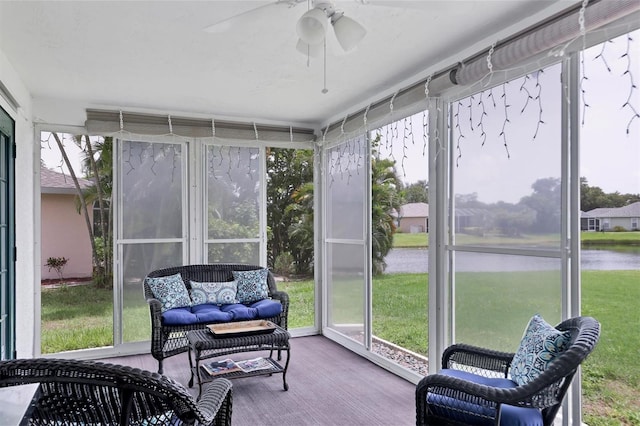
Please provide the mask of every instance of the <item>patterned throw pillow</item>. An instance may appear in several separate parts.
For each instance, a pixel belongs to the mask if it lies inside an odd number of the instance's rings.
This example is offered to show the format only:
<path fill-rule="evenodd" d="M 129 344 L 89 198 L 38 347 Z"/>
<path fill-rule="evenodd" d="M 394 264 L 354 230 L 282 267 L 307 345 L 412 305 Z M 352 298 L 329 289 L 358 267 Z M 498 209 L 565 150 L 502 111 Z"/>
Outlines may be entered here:
<path fill-rule="evenodd" d="M 558 355 L 568 348 L 571 336 L 569 331 L 561 332 L 556 329 L 547 323 L 540 315 L 536 314 L 531 319 L 526 329 L 518 349 L 513 359 L 511 369 L 511 379 L 520 385 L 525 385 L 534 379 L 548 367 Z"/>
<path fill-rule="evenodd" d="M 226 304 L 233 304 L 238 303 L 236 297 L 237 289 L 237 285 L 236 281 L 222 282 L 205 282 L 203 283 L 191 281 L 191 299 L 194 305 L 207 304 L 215 304 L 219 305 Z"/>
<path fill-rule="evenodd" d="M 161 311 L 164 312 L 170 309 L 184 307 L 192 306 L 191 300 L 189 294 L 183 281 L 180 272 L 174 275 L 154 278 L 146 278 L 147 281 L 155 298 L 162 302 Z"/>
<path fill-rule="evenodd" d="M 237 282 L 237 298 L 240 303 L 251 303 L 268 297 L 268 287 L 267 280 L 268 270 L 264 268 L 263 269 L 244 271 L 232 271 L 234 278 Z"/>

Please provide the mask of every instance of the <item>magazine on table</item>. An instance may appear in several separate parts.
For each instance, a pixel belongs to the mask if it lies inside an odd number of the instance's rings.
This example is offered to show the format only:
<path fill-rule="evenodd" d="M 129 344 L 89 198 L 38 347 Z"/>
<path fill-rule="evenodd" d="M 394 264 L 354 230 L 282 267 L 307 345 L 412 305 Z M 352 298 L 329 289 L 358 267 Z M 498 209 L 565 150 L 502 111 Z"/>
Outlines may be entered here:
<path fill-rule="evenodd" d="M 202 364 L 203 369 L 210 375 L 213 376 L 240 371 L 244 371 L 231 359 L 223 359 L 225 360 L 211 362 Z"/>
<path fill-rule="evenodd" d="M 269 360 L 265 358 L 261 357 L 242 361 L 237 361 L 236 364 L 241 370 L 247 373 L 259 370 L 271 369 L 274 368 L 273 364 Z"/>

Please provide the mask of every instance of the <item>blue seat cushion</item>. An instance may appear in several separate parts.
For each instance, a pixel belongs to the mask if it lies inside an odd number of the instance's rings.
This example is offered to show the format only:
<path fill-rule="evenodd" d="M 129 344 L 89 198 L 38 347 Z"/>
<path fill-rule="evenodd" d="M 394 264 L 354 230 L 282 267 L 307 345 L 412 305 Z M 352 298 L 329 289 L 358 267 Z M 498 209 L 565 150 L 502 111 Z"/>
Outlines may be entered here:
<path fill-rule="evenodd" d="M 161 314 L 162 321 L 163 325 L 188 325 L 197 323 L 196 315 L 192 313 L 191 308 L 174 308 L 166 311 Z"/>
<path fill-rule="evenodd" d="M 221 311 L 228 313 L 232 316 L 232 321 L 252 320 L 257 318 L 257 310 L 242 304 L 227 304 L 220 307 Z"/>
<path fill-rule="evenodd" d="M 206 323 L 221 323 L 235 321 L 249 320 L 274 317 L 282 312 L 282 306 L 280 302 L 269 299 L 265 299 L 253 303 L 248 306 L 241 303 L 220 305 L 212 304 L 201 304 L 190 307 L 183 307 L 170 309 L 162 313 L 162 321 L 163 325 L 188 325 Z"/>
<path fill-rule="evenodd" d="M 456 399 L 452 397 L 437 394 L 429 393 L 427 399 L 431 410 L 435 415 L 446 418 L 451 418 L 469 425 L 493 425 L 496 415 L 495 408 Z M 537 409 L 512 406 L 504 404 L 500 409 L 500 426 L 543 426 L 542 412 Z M 506 388 L 514 388 L 518 386 L 514 381 L 504 378 L 490 378 L 463 371 L 451 369 L 444 369 L 439 373 L 468 381 L 493 387 Z"/>
<path fill-rule="evenodd" d="M 279 315 L 282 311 L 282 306 L 280 302 L 269 299 L 265 299 L 258 301 L 251 304 L 250 307 L 257 310 L 257 318 L 263 319 L 266 318 L 270 318 Z"/>
<path fill-rule="evenodd" d="M 217 305 L 213 304 L 202 304 L 200 305 L 194 305 L 191 309 L 196 318 L 196 323 L 214 323 L 227 322 L 232 320 L 233 318 L 231 314 L 227 312 L 222 311 L 221 307 Z"/>

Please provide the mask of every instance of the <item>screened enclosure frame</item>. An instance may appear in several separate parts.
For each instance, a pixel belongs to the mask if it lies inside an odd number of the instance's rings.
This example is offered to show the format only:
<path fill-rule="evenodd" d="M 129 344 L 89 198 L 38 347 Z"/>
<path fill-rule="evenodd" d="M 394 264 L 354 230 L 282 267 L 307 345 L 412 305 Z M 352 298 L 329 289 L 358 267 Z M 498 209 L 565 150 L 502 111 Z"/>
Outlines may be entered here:
<path fill-rule="evenodd" d="M 435 277 L 430 276 L 430 300 L 436 299 L 430 305 L 429 324 L 435 324 L 429 332 L 429 345 L 430 359 L 438 359 L 443 350 L 451 344 L 466 342 L 456 338 L 456 253 L 466 253 L 540 257 L 559 260 L 561 280 L 558 284 L 561 296 L 559 303 L 562 320 L 580 314 L 580 268 L 579 221 L 570 218 L 580 218 L 579 201 L 580 182 L 579 177 L 579 157 L 578 88 L 580 59 L 577 53 L 568 58 L 551 58 L 543 60 L 512 73 L 506 73 L 505 78 L 494 80 L 495 87 L 503 82 L 524 76 L 537 69 L 560 65 L 562 77 L 560 155 L 562 193 L 560 207 L 561 213 L 560 240 L 556 248 L 525 248 L 460 245 L 455 242 L 456 214 L 454 178 L 457 170 L 456 161 L 454 127 L 451 123 L 453 112 L 452 105 L 462 98 L 477 93 L 471 89 L 448 93 L 442 97 L 441 106 L 434 111 L 442 124 L 430 137 L 434 141 L 440 138 L 441 142 L 432 145 L 441 154 L 436 158 L 429 157 L 436 165 L 434 177 L 438 183 L 431 194 L 437 202 L 430 204 L 430 214 L 436 218 L 436 233 L 430 235 L 430 241 L 435 242 L 436 252 L 433 261 L 438 271 Z M 579 372 L 562 410 L 565 419 L 581 419 L 581 388 Z M 436 372 L 440 367 L 430 362 L 430 372 Z M 479 91 L 490 88 L 484 85 Z"/>
<path fill-rule="evenodd" d="M 474 82 L 469 86 L 456 85 L 451 81 L 451 71 L 459 66 L 455 65 L 446 70 L 428 70 L 428 77 L 407 88 L 402 88 L 374 104 L 347 115 L 341 120 L 325 124 L 314 130 L 313 138 L 303 131 L 297 133 L 290 129 L 279 129 L 279 138 L 261 140 L 253 135 L 256 126 L 228 130 L 242 136 L 227 139 L 241 147 L 254 146 L 260 150 L 260 161 L 264 163 L 265 146 L 288 148 L 315 149 L 314 181 L 317 195 L 313 198 L 317 213 L 327 210 L 328 175 L 323 169 L 326 152 L 342 140 L 363 135 L 369 130 L 426 109 L 429 122 L 429 191 L 430 245 L 434 248 L 429 257 L 428 355 L 431 360 L 438 359 L 446 346 L 455 341 L 454 260 L 456 252 L 488 251 L 483 247 L 461 246 L 451 240 L 455 210 L 452 177 L 452 158 L 449 104 L 484 88 Z M 584 33 L 555 56 L 549 56 L 549 50 L 534 55 L 517 65 L 494 73 L 492 84 L 522 76 L 541 67 L 561 63 L 564 78 L 562 85 L 561 183 L 562 187 L 560 243 L 557 250 L 534 250 L 494 249 L 487 252 L 556 258 L 561 266 L 562 318 L 580 315 L 580 250 L 579 233 L 579 220 L 572 220 L 579 211 L 579 122 L 578 118 L 580 63 L 578 51 L 639 27 L 639 13 L 635 11 L 606 27 Z M 331 241 L 327 233 L 327 219 L 321 213 L 314 218 L 316 263 L 315 272 L 315 326 L 322 334 L 380 363 L 371 353 L 371 223 L 363 217 L 365 233 L 361 241 L 364 255 L 362 265 L 364 286 L 362 296 L 364 344 L 358 345 L 329 329 L 328 262 L 326 243 Z M 196 123 L 186 120 L 176 130 L 183 128 L 196 132 L 181 137 L 188 156 L 183 162 L 186 188 L 181 202 L 184 211 L 195 205 L 196 216 L 183 219 L 183 235 L 168 242 L 182 241 L 183 260 L 204 261 L 206 238 L 191 237 L 192 233 L 201 235 L 205 228 L 206 207 L 201 192 L 204 187 L 204 160 L 207 144 L 200 139 L 209 137 L 206 119 Z M 90 113 L 86 128 L 91 134 L 107 136 L 119 133 L 117 111 Z M 122 347 L 84 352 L 81 357 L 89 357 L 108 352 L 133 353 L 149 347 L 145 344 L 122 345 L 122 328 L 114 327 L 114 346 Z M 260 177 L 261 195 L 260 262 L 266 262 L 264 211 L 266 203 L 264 169 Z M 154 141 L 162 140 L 159 135 L 166 135 L 166 124 L 137 124 L 136 131 L 147 135 Z M 580 386 L 575 386 L 571 393 L 573 399 L 569 404 L 572 416 L 565 410 L 565 418 L 580 419 Z M 114 284 L 114 319 L 122 324 L 122 295 Z M 370 177 L 363 188 L 367 218 L 371 213 Z M 114 277 L 123 278 L 119 259 L 114 259 Z M 40 307 L 36 307 L 36 340 L 39 344 Z M 366 169 L 370 174 L 370 147 L 367 137 Z M 488 52 L 481 52 L 470 63 L 485 61 Z M 417 382 L 418 374 L 408 374 L 404 376 Z M 438 364 L 432 361 L 430 371 L 435 373 Z M 214 138 L 213 146 L 227 144 Z M 114 253 L 118 252 L 119 244 L 126 240 L 114 244 Z M 389 115 L 389 105 L 395 102 L 395 107 Z M 65 356 L 79 357 L 77 352 Z M 116 215 L 115 220 L 122 221 L 121 215 Z M 37 125 L 36 135 L 43 126 Z M 178 134 L 169 136 L 175 140 Z"/>

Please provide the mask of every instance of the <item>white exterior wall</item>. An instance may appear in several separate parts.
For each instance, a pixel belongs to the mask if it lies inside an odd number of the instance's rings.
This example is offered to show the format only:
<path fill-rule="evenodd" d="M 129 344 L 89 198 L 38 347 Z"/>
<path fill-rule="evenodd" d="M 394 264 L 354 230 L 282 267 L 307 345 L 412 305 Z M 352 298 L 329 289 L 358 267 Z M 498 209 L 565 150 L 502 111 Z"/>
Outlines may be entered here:
<path fill-rule="evenodd" d="M 19 76 L 2 51 L 0 49 L 0 82 L 7 92 L 18 104 L 17 108 L 0 95 L 0 105 L 15 121 L 16 158 L 15 163 L 16 195 L 15 206 L 17 259 L 16 264 L 16 349 L 18 358 L 31 357 L 39 354 L 39 346 L 36 351 L 35 337 L 40 331 L 39 319 L 40 315 L 39 310 L 40 302 L 38 289 L 36 285 L 39 281 L 35 267 L 40 250 L 36 243 L 36 237 L 39 227 L 36 221 L 37 202 L 35 197 L 39 171 L 35 168 L 38 143 L 34 136 L 31 95 Z"/>

